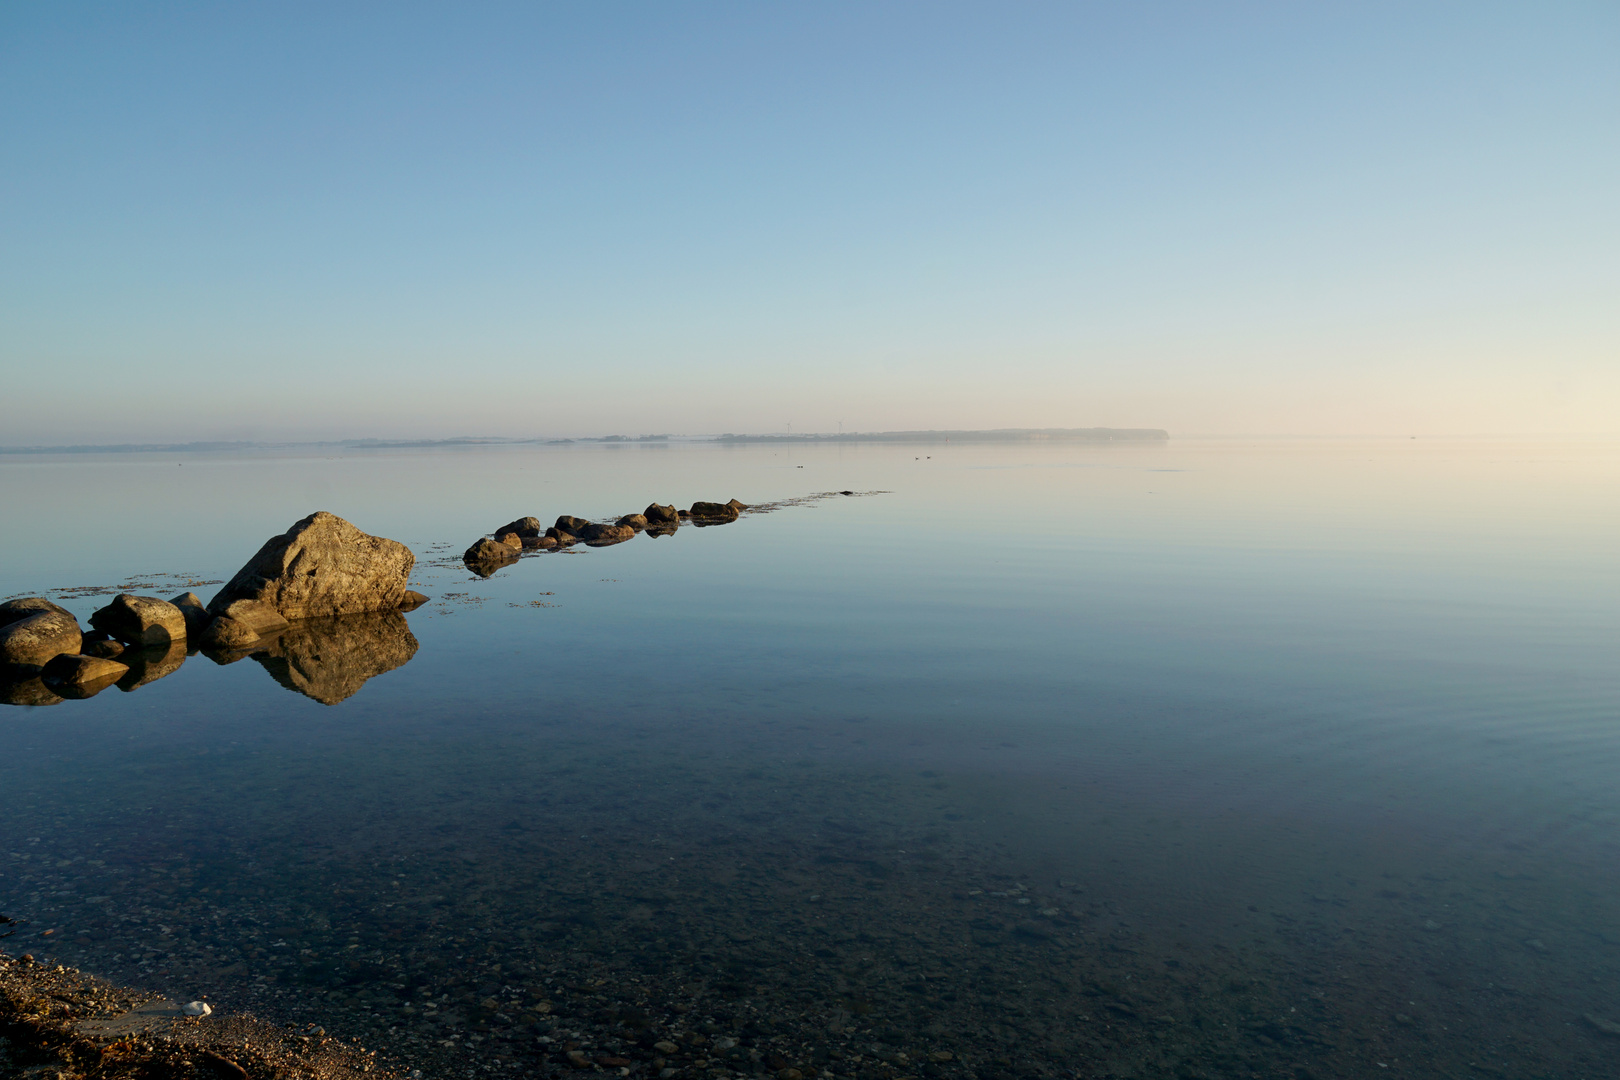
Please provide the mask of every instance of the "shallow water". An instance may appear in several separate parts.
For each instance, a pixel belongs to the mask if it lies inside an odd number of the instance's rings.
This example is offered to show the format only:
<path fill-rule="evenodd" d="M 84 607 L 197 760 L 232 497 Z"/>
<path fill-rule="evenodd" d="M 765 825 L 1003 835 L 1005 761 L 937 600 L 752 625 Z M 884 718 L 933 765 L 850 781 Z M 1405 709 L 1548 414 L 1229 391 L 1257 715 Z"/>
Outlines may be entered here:
<path fill-rule="evenodd" d="M 26 921 L 7 945 L 152 987 L 356 1036 L 427 1076 L 565 1069 L 568 1048 L 642 1075 L 758 1075 L 789 1067 L 847 1076 L 1619 1075 L 1620 897 L 1620 447 L 1608 443 L 1175 441 L 1145 446 L 544 446 L 423 450 L 0 458 L 1 523 L 0 596 L 48 593 L 84 619 L 124 582 L 161 597 L 228 576 L 268 537 L 318 507 L 412 545 L 428 604 L 397 625 L 312 629 L 276 656 L 219 666 L 198 655 L 132 692 L 0 712 L 0 912 Z M 716 527 L 530 558 L 480 580 L 457 557 L 480 533 L 521 515 L 609 517 L 658 502 L 785 500 L 848 489 Z"/>

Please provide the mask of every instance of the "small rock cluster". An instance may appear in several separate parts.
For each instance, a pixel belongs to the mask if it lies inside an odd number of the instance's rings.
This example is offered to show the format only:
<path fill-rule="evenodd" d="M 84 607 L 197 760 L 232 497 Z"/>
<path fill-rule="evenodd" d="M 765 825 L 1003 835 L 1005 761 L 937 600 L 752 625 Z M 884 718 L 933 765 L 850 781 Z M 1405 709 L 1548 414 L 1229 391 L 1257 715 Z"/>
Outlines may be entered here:
<path fill-rule="evenodd" d="M 463 562 L 474 572 L 486 577 L 498 569 L 514 561 L 525 551 L 554 551 L 581 542 L 594 547 L 608 546 L 630 540 L 639 532 L 655 537 L 673 534 L 684 520 L 700 526 L 730 523 L 736 520 L 749 505 L 733 499 L 725 503 L 695 501 L 689 510 L 677 510 L 675 506 L 653 503 L 640 513 L 624 515 L 612 522 L 596 522 L 569 515 L 558 516 L 553 526 L 543 529 L 539 519 L 531 516 L 518 519 L 500 527 L 492 536 L 479 539 L 463 554 Z"/>
<path fill-rule="evenodd" d="M 296 620 L 413 609 L 428 598 L 405 588 L 416 559 L 404 544 L 369 535 L 335 515 L 318 511 L 267 543 L 207 605 L 191 591 L 167 600 L 124 593 L 89 617 L 90 633 L 82 630 L 74 614 L 42 596 L 16 599 L 0 604 L 0 679 L 6 686 L 5 701 L 15 704 L 52 704 L 63 698 L 87 698 L 115 684 L 131 690 L 170 673 L 199 649 L 223 663 L 267 647 Z"/>

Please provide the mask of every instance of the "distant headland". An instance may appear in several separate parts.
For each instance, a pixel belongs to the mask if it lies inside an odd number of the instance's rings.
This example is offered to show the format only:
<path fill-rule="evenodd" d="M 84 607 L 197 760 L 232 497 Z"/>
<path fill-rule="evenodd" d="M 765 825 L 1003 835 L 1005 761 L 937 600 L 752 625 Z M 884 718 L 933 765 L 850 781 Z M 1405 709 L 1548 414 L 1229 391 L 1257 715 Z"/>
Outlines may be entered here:
<path fill-rule="evenodd" d="M 1096 427 L 1092 428 L 1012 428 L 981 430 L 927 430 L 872 432 L 673 435 L 508 438 L 500 437 L 462 437 L 443 439 L 359 439 L 305 442 L 220 441 L 154 444 L 100 444 L 0 446 L 0 454 L 214 453 L 257 450 L 330 449 L 377 450 L 523 445 L 608 444 L 668 444 L 672 442 L 769 443 L 880 443 L 1125 442 L 1166 441 L 1170 434 L 1162 429 Z"/>

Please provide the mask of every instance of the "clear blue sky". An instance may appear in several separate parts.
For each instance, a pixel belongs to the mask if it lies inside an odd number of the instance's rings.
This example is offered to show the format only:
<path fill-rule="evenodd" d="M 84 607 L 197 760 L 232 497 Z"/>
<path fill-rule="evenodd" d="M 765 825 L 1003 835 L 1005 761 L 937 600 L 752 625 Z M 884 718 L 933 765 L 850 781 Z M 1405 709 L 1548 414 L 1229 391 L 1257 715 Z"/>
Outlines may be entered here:
<path fill-rule="evenodd" d="M 815 430 L 932 427 L 1154 425 L 1180 432 L 1620 432 L 1620 5 L 1609 3 L 1079 4 L 6 4 L 0 11 L 0 444 L 187 439 Z"/>

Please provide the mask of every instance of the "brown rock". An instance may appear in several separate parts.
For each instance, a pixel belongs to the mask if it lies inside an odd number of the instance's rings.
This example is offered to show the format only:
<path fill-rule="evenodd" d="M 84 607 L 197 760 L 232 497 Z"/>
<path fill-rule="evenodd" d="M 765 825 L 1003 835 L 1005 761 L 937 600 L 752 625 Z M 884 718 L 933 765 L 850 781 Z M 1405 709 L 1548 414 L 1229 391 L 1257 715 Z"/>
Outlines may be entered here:
<path fill-rule="evenodd" d="M 727 502 L 725 505 L 739 512 L 749 508 L 748 504 L 744 504 L 734 498 Z"/>
<path fill-rule="evenodd" d="M 558 541 L 552 536 L 523 537 L 523 548 L 530 550 L 550 550 L 559 546 Z"/>
<path fill-rule="evenodd" d="M 281 616 L 275 609 L 264 603 L 252 600 L 245 599 L 233 601 L 218 613 L 221 617 L 229 618 L 243 625 L 260 637 L 267 636 L 287 628 L 289 621 Z"/>
<path fill-rule="evenodd" d="M 288 620 L 356 612 L 398 609 L 415 557 L 402 543 L 369 535 L 335 515 L 322 511 L 301 520 L 284 534 L 270 539 L 207 606 L 210 613 L 219 616 L 232 601 L 247 599 L 263 602 Z"/>
<path fill-rule="evenodd" d="M 509 532 L 500 535 L 496 537 L 496 541 L 515 550 L 521 550 L 522 546 L 522 539 L 518 534 Z"/>
<path fill-rule="evenodd" d="M 65 696 L 90 696 L 115 683 L 129 671 L 128 666 L 117 661 L 91 656 L 64 654 L 53 658 L 43 667 L 42 676 L 48 684 Z"/>
<path fill-rule="evenodd" d="M 251 627 L 229 616 L 221 616 L 214 619 L 204 633 L 199 642 L 200 647 L 210 653 L 229 653 L 244 650 L 259 644 L 261 638 Z"/>
<path fill-rule="evenodd" d="M 78 653 L 82 644 L 82 632 L 72 615 L 60 610 L 41 609 L 0 627 L 0 666 L 39 668 L 57 655 Z"/>
<path fill-rule="evenodd" d="M 738 509 L 729 503 L 725 504 L 699 501 L 693 504 L 689 512 L 690 517 L 694 519 L 721 520 L 735 520 L 739 515 Z"/>
<path fill-rule="evenodd" d="M 172 641 L 186 641 L 187 619 L 174 604 L 152 597 L 136 596 L 128 593 L 118 595 L 113 601 L 93 614 L 90 619 L 91 625 L 128 644 L 168 646 Z"/>
<path fill-rule="evenodd" d="M 300 620 L 252 657 L 280 684 L 324 704 L 334 705 L 354 695 L 368 679 L 406 664 L 413 657 L 419 646 L 402 614 L 392 611 Z"/>
<path fill-rule="evenodd" d="M 580 535 L 585 526 L 590 524 L 589 520 L 566 515 L 562 515 L 556 521 L 554 527 L 558 530 L 572 534 L 576 536 Z"/>
<path fill-rule="evenodd" d="M 169 600 L 180 612 L 185 620 L 187 639 L 195 643 L 201 636 L 211 619 L 202 600 L 194 592 L 186 592 Z"/>
<path fill-rule="evenodd" d="M 509 532 L 515 533 L 521 538 L 538 537 L 542 531 L 542 525 L 537 518 L 531 516 L 518 519 L 497 530 L 497 534 Z"/>
<path fill-rule="evenodd" d="M 488 538 L 482 538 L 469 548 L 463 555 L 464 563 L 470 566 L 477 564 L 490 565 L 502 565 L 516 559 L 519 549 Z"/>
<path fill-rule="evenodd" d="M 430 598 L 423 594 L 412 590 L 407 590 L 401 602 L 400 611 L 409 612 L 428 602 Z"/>
<path fill-rule="evenodd" d="M 556 541 L 559 546 L 566 546 L 570 544 L 575 543 L 577 539 L 576 535 L 555 527 L 547 528 L 546 536 Z"/>
<path fill-rule="evenodd" d="M 678 521 L 679 513 L 673 505 L 663 505 L 652 503 L 643 511 L 643 515 L 649 523 L 664 522 L 673 524 Z"/>
<path fill-rule="evenodd" d="M 646 529 L 649 523 L 645 515 L 639 514 L 631 514 L 620 518 L 616 523 L 617 525 L 631 528 L 637 530 Z"/>
<path fill-rule="evenodd" d="M 92 641 L 86 640 L 81 646 L 81 655 L 109 659 L 114 659 L 118 657 L 125 651 L 125 647 L 115 640 L 109 638 L 104 640 Z"/>

